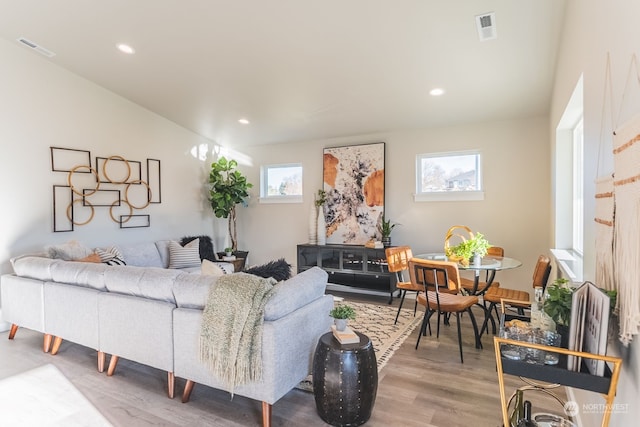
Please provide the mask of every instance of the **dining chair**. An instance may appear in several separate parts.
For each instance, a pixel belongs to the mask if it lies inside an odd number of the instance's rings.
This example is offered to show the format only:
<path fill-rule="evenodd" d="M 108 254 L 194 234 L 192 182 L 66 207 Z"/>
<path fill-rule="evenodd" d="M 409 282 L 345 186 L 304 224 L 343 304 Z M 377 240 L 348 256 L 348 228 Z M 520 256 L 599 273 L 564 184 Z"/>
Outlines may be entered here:
<path fill-rule="evenodd" d="M 524 314 L 524 309 L 530 307 L 530 293 L 522 290 L 491 286 L 487 292 L 483 296 L 484 304 L 489 303 L 484 322 L 481 330 L 481 334 L 488 330 L 488 321 L 492 320 L 493 334 L 496 334 L 496 327 L 492 317 L 492 312 L 495 312 L 496 318 L 500 319 L 497 306 L 501 304 L 501 300 L 509 300 L 509 307 L 518 311 L 519 314 Z M 545 255 L 539 255 L 538 259 L 535 266 L 532 278 L 532 288 L 542 287 L 543 291 L 546 287 L 551 271 L 551 265 L 550 258 Z"/>
<path fill-rule="evenodd" d="M 486 272 L 485 281 L 478 281 L 477 287 L 475 287 L 475 279 L 471 279 L 463 277 L 460 278 L 462 288 L 470 292 L 474 291 L 474 286 L 477 294 L 477 290 L 481 290 L 485 288 L 490 274 L 495 274 L 495 271 L 491 271 L 487 270 Z M 504 257 L 504 248 L 497 246 L 492 246 L 487 250 L 487 256 Z M 491 287 L 498 287 L 500 286 L 499 282 L 493 281 L 491 283 Z"/>
<path fill-rule="evenodd" d="M 467 312 L 473 325 L 476 348 L 482 348 L 475 318 L 471 309 L 478 301 L 478 297 L 459 293 L 460 289 L 460 278 L 457 262 L 428 260 L 414 258 L 409 261 L 409 268 L 411 281 L 422 286 L 424 291 L 417 295 L 417 302 L 426 308 L 420 331 L 415 348 L 417 349 L 422 335 L 426 335 L 427 328 L 431 317 L 436 312 L 438 316 L 438 321 L 436 338 L 439 338 L 440 324 L 440 314 L 455 314 L 456 316 L 459 350 L 461 363 L 463 362 L 461 323 L 461 313 Z"/>
<path fill-rule="evenodd" d="M 403 305 L 403 304 L 407 291 L 418 293 L 423 290 L 422 286 L 413 283 L 404 277 L 405 272 L 408 272 L 409 264 L 409 260 L 413 257 L 411 248 L 408 246 L 399 246 L 395 247 L 389 247 L 385 249 L 385 253 L 388 266 L 389 273 L 395 273 L 396 277 L 396 288 L 401 291 L 401 298 L 394 324 L 396 324 Z M 414 317 L 417 310 L 417 299 L 414 306 Z"/>

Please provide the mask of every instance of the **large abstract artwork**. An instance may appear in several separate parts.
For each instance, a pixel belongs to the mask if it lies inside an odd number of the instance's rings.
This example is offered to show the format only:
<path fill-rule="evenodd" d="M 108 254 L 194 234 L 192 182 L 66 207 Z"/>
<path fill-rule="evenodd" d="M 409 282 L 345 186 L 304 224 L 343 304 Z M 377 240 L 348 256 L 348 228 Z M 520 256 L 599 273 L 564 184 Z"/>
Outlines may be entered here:
<path fill-rule="evenodd" d="M 325 207 L 326 233 L 326 243 L 331 244 L 347 244 L 362 245 L 373 238 L 379 238 L 378 226 L 384 213 L 384 189 L 385 143 L 375 143 L 371 144 L 324 148 L 323 159 L 323 188 L 326 193 L 327 201 Z"/>

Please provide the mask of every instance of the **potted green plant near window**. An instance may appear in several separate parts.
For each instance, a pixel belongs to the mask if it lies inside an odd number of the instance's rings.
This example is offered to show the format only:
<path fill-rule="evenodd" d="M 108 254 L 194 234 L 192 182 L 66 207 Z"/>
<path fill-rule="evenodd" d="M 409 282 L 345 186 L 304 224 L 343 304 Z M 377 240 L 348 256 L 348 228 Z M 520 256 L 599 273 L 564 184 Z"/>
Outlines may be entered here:
<path fill-rule="evenodd" d="M 546 288 L 544 306 L 544 310 L 553 320 L 556 324 L 557 327 L 568 326 L 570 322 L 572 301 L 573 293 L 575 289 L 570 287 L 567 285 L 568 281 L 566 278 L 557 278 L 550 284 Z"/>
<path fill-rule="evenodd" d="M 390 236 L 394 227 L 400 224 L 392 223 L 390 219 L 388 221 L 383 214 L 379 227 L 378 227 L 381 234 L 381 240 L 384 246 L 386 247 L 391 245 L 391 238 Z"/>
<path fill-rule="evenodd" d="M 345 304 L 336 306 L 330 311 L 329 315 L 334 318 L 335 326 L 338 331 L 344 331 L 346 328 L 348 320 L 355 320 L 356 316 L 354 308 Z"/>
<path fill-rule="evenodd" d="M 219 218 L 228 218 L 228 229 L 231 241 L 231 245 L 233 252 L 237 251 L 237 247 L 236 206 L 241 203 L 246 206 L 246 200 L 249 196 L 248 190 L 253 186 L 241 172 L 237 170 L 238 162 L 232 159 L 228 161 L 225 157 L 220 157 L 217 161 L 212 163 L 208 181 L 210 186 L 209 193 L 209 201 L 215 216 Z"/>

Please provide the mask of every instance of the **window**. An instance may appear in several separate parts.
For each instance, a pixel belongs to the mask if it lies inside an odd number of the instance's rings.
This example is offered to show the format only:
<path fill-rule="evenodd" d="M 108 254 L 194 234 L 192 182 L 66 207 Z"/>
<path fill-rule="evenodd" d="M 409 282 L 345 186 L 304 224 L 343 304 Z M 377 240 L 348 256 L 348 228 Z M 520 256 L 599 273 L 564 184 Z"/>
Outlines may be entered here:
<path fill-rule="evenodd" d="M 267 165 L 261 167 L 261 196 L 260 203 L 302 203 L 302 165 L 297 162 L 292 164 Z"/>
<path fill-rule="evenodd" d="M 583 119 L 581 118 L 573 129 L 573 160 L 573 207 L 572 211 L 573 219 L 573 236 L 572 248 L 580 254 L 583 254 L 583 220 L 584 216 L 583 199 Z"/>
<path fill-rule="evenodd" d="M 417 155 L 416 176 L 416 190 L 415 201 L 456 200 L 480 200 L 484 198 L 482 181 L 481 164 L 481 154 L 477 151 L 458 152 L 427 154 Z"/>
<path fill-rule="evenodd" d="M 584 180 L 583 149 L 583 119 L 584 115 L 583 100 L 583 76 L 580 76 L 556 129 L 554 156 L 554 174 L 553 178 L 554 194 L 554 245 L 552 251 L 558 263 L 560 275 L 569 279 L 575 284 L 582 283 L 583 279 L 584 205 L 583 188 Z"/>

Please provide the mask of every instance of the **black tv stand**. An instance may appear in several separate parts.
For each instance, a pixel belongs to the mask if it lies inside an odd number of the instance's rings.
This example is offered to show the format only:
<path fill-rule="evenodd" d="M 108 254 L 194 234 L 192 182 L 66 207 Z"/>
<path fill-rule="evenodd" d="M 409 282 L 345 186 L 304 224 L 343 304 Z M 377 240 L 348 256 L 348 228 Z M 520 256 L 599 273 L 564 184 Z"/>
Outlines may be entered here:
<path fill-rule="evenodd" d="M 349 245 L 331 244 L 323 245 L 301 244 L 297 246 L 297 269 L 299 273 L 317 265 L 329 274 L 329 282 L 332 283 L 364 289 L 388 292 L 390 296 L 389 303 L 393 301 L 393 293 L 396 289 L 395 274 L 389 273 L 384 249 L 367 248 L 361 245 Z"/>

